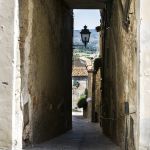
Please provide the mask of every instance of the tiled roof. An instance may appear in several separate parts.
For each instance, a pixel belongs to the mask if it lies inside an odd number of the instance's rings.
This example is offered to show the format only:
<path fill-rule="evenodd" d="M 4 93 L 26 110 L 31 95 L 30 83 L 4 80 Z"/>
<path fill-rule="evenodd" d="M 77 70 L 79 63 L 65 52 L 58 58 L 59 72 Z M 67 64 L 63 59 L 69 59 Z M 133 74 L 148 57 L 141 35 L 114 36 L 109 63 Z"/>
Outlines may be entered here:
<path fill-rule="evenodd" d="M 88 73 L 85 67 L 73 67 L 72 74 L 72 76 L 76 77 L 74 76 L 77 76 L 79 77 L 80 76 L 82 77 L 85 76 L 83 77 L 88 76 Z"/>

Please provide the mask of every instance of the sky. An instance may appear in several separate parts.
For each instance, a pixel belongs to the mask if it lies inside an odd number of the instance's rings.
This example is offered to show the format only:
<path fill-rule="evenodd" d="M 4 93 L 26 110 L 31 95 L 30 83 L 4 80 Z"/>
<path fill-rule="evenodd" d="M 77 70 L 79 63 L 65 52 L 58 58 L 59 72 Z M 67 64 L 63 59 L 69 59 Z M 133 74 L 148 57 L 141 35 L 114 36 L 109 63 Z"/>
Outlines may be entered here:
<path fill-rule="evenodd" d="M 79 10 L 74 10 L 74 29 L 77 30 L 81 30 L 85 24 L 86 25 L 87 25 L 89 29 L 95 29 L 96 26 L 99 26 L 100 22 L 99 24 L 100 20 L 100 14 L 99 10 L 90 10 L 86 9 L 82 10 L 83 9 L 77 9 Z"/>

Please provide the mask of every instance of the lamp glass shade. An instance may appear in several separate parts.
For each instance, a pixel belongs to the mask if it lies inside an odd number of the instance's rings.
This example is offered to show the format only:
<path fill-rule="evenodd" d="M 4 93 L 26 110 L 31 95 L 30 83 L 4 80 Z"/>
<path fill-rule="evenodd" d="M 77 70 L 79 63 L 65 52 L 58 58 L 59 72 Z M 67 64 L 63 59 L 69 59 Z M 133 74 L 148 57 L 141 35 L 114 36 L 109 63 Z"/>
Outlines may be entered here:
<path fill-rule="evenodd" d="M 86 25 L 85 24 L 84 29 L 82 29 L 80 33 L 81 34 L 81 38 L 82 42 L 85 44 L 85 48 L 90 39 L 90 37 L 91 31 L 90 33 L 89 28 L 88 30 Z"/>

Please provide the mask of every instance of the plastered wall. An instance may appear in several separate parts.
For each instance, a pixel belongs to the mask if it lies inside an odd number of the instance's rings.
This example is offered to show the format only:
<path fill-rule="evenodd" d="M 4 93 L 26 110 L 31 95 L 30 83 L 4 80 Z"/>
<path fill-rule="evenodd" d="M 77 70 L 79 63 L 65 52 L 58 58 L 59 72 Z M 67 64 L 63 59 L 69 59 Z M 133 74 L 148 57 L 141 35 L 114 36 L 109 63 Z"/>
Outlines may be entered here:
<path fill-rule="evenodd" d="M 150 95 L 150 54 L 150 45 L 149 47 L 150 39 L 150 33 L 149 29 L 150 21 L 150 13 L 149 9 L 150 1 L 148 0 L 144 0 L 140 1 L 138 9 L 139 8 L 140 8 L 139 15 L 140 15 L 139 20 L 140 33 L 139 37 L 140 55 L 140 92 L 139 111 L 140 117 L 139 115 L 139 120 L 140 124 L 139 129 L 140 133 L 139 137 L 140 143 L 139 150 L 146 150 L 150 149 L 150 99 L 149 101 Z"/>

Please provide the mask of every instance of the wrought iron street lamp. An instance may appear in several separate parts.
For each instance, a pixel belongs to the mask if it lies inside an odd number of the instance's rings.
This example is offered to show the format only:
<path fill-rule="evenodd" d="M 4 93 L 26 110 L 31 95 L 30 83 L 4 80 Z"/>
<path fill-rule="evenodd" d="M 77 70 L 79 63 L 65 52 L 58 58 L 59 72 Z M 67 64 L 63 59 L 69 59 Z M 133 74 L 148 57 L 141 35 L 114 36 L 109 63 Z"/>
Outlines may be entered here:
<path fill-rule="evenodd" d="M 89 43 L 91 31 L 90 33 L 89 28 L 88 30 L 86 25 L 85 24 L 84 29 L 82 29 L 80 33 L 81 35 L 82 42 L 84 43 L 86 49 L 87 43 Z"/>

